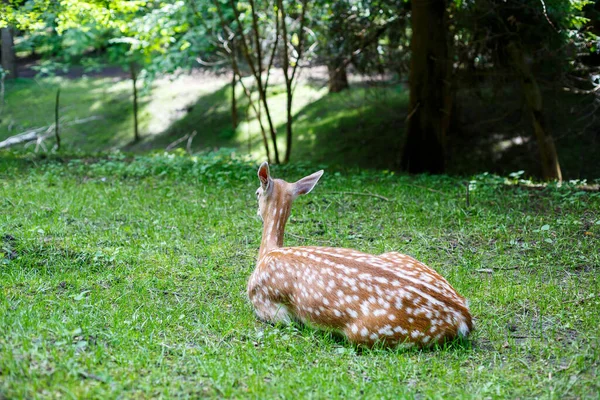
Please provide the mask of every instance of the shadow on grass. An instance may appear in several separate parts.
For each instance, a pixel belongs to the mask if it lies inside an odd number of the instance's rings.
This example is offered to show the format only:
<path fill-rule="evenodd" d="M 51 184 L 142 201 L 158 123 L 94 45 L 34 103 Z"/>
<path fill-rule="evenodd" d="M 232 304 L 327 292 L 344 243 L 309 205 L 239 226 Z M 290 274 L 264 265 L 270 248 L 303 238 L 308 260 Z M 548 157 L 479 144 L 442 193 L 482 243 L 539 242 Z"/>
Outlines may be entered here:
<path fill-rule="evenodd" d="M 348 166 L 358 166 L 364 168 L 391 169 L 395 166 L 403 140 L 408 102 L 408 94 L 398 86 L 389 88 L 365 89 L 358 89 L 327 95 L 306 107 L 295 116 L 294 129 L 294 137 L 292 155 L 293 160 L 324 162 L 331 165 Z M 284 131 L 284 127 L 280 127 L 279 131 Z"/>
<path fill-rule="evenodd" d="M 192 142 L 191 148 L 195 151 L 214 148 L 235 146 L 236 130 L 233 126 L 231 112 L 231 91 L 229 85 L 224 85 L 216 91 L 200 96 L 193 105 L 187 107 L 184 116 L 176 121 L 168 128 L 160 134 L 143 138 L 141 142 L 125 146 L 124 150 L 143 151 L 155 149 L 164 149 L 170 144 L 188 134 L 197 133 Z M 238 108 L 239 123 L 244 120 L 247 100 L 239 95 Z M 185 148 L 186 142 L 178 146 Z"/>
<path fill-rule="evenodd" d="M 301 336 L 308 337 L 324 344 L 332 345 L 340 349 L 341 352 L 352 353 L 359 355 L 372 355 L 396 353 L 417 353 L 458 352 L 462 352 L 472 350 L 476 348 L 472 339 L 459 336 L 457 338 L 440 343 L 424 347 L 420 347 L 409 345 L 403 346 L 402 343 L 395 345 L 387 345 L 382 341 L 377 343 L 371 347 L 350 342 L 345 335 L 338 331 L 327 329 L 321 329 L 305 324 L 298 320 L 294 320 L 292 324 L 288 325 L 279 323 L 263 322 L 262 323 L 286 333 Z"/>
<path fill-rule="evenodd" d="M 506 84 L 500 91 L 486 86 L 478 88 L 466 88 L 458 92 L 456 102 L 459 108 L 455 113 L 458 123 L 450 132 L 448 145 L 449 163 L 448 173 L 461 175 L 484 171 L 505 175 L 521 170 L 525 170 L 525 176 L 542 176 L 539 146 L 534 136 L 531 117 L 525 105 L 518 83 Z M 542 92 L 544 104 L 543 115 L 546 122 L 547 133 L 553 136 L 564 179 L 591 178 L 600 176 L 600 163 L 595 162 L 600 148 L 600 121 L 588 117 L 590 112 L 595 111 L 593 97 L 554 90 L 547 88 Z"/>
<path fill-rule="evenodd" d="M 114 259 L 102 253 L 97 251 L 93 253 L 85 251 L 70 249 L 61 245 L 56 244 L 40 243 L 35 244 L 22 241 L 8 233 L 4 233 L 0 240 L 0 244 L 5 251 L 0 260 L 13 268 L 23 268 L 29 271 L 35 271 L 44 275 L 53 275 L 59 273 L 71 273 L 75 274 L 100 272 L 113 267 L 115 263 Z"/>

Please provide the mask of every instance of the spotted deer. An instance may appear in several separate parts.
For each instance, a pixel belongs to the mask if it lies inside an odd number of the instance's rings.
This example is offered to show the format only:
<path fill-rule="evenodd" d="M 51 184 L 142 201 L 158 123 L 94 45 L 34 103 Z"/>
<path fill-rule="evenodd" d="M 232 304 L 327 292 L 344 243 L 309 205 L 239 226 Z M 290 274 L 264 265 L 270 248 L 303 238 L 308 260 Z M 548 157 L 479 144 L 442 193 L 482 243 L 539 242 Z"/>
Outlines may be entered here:
<path fill-rule="evenodd" d="M 283 247 L 284 229 L 289 216 L 292 202 L 298 196 L 311 192 L 324 172 L 320 170 L 293 183 L 271 178 L 268 164 L 264 162 L 258 169 L 260 186 L 256 192 L 259 206 L 258 213 L 263 221 L 263 233 L 256 268 L 249 279 L 247 291 L 258 318 L 271 323 L 299 321 L 306 324 L 341 332 L 354 344 L 370 347 L 379 342 L 386 346 L 402 345 L 423 347 L 453 339 L 459 336 L 466 337 L 472 329 L 472 319 L 465 299 L 438 273 L 412 257 L 396 252 L 373 255 L 346 248 L 318 247 Z"/>

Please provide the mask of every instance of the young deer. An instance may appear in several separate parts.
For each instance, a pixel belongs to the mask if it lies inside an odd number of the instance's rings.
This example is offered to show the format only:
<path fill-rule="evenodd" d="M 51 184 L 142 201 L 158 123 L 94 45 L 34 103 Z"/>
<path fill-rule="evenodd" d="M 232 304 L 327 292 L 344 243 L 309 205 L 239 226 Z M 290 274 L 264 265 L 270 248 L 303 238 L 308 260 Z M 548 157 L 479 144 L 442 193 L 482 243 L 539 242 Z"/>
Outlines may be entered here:
<path fill-rule="evenodd" d="M 353 343 L 368 346 L 381 342 L 388 346 L 400 344 L 422 347 L 452 339 L 458 336 L 466 337 L 472 329 L 472 319 L 466 302 L 442 276 L 422 263 L 409 256 L 394 252 L 385 253 L 378 256 L 343 248 L 317 247 L 283 247 L 284 228 L 290 213 L 291 204 L 296 197 L 310 192 L 323 174 L 322 170 L 293 183 L 271 178 L 267 162 L 259 167 L 258 174 L 261 185 L 256 192 L 259 205 L 258 213 L 263 219 L 263 234 L 256 268 L 249 280 L 248 295 L 255 308 L 257 316 L 263 321 L 288 323 L 295 320 L 306 324 L 340 331 Z"/>

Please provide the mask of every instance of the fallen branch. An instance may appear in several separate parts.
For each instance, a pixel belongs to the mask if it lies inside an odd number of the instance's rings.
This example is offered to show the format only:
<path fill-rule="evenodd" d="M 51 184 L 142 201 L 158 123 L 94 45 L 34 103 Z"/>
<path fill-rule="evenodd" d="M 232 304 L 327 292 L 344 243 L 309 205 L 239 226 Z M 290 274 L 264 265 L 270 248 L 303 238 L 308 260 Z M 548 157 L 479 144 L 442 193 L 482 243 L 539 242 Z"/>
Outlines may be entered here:
<path fill-rule="evenodd" d="M 512 270 L 520 268 L 517 266 L 511 266 L 509 267 L 498 267 L 484 268 L 475 270 L 475 272 L 482 273 L 487 273 L 491 274 L 495 271 L 504 270 Z"/>
<path fill-rule="evenodd" d="M 305 241 L 314 241 L 324 243 L 333 243 L 329 240 L 325 240 L 313 238 L 309 238 L 298 235 L 289 232 L 286 234 L 297 239 L 299 239 Z"/>
<path fill-rule="evenodd" d="M 423 186 L 415 184 L 409 183 L 403 183 L 403 184 L 426 190 L 432 192 L 441 194 L 447 196 L 448 194 L 438 190 L 433 189 Z"/>
<path fill-rule="evenodd" d="M 365 193 L 361 192 L 327 192 L 324 194 L 333 194 L 350 195 L 369 196 L 378 198 L 385 201 L 391 201 L 390 199 L 380 195 L 369 192 Z"/>
<path fill-rule="evenodd" d="M 189 155 L 191 155 L 192 154 L 191 147 L 192 142 L 197 133 L 198 132 L 194 130 L 190 136 L 187 141 L 186 150 Z"/>
<path fill-rule="evenodd" d="M 166 148 L 165 151 L 169 151 L 171 150 L 181 143 L 186 140 L 190 137 L 190 135 L 189 133 L 169 144 Z"/>
<path fill-rule="evenodd" d="M 26 131 L 10 137 L 0 143 L 0 149 L 7 148 L 21 143 L 36 142 L 36 153 L 40 146 L 45 148 L 43 141 L 47 138 L 53 135 L 55 128 L 55 123 L 48 126 L 36 128 Z M 101 117 L 95 116 L 79 119 L 64 123 L 63 126 L 69 126 L 81 124 L 94 120 L 102 119 Z"/>
<path fill-rule="evenodd" d="M 86 371 L 81 370 L 83 371 L 79 371 L 79 376 L 85 379 L 95 380 L 104 383 L 106 383 L 106 379 L 103 378 L 95 374 L 86 372 Z"/>

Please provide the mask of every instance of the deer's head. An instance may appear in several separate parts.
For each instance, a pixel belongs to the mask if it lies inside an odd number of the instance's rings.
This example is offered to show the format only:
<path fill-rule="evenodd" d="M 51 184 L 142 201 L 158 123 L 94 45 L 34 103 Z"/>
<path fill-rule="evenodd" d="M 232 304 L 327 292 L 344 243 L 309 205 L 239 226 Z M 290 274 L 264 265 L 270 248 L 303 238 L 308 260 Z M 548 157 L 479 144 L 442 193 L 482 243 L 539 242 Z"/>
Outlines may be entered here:
<path fill-rule="evenodd" d="M 264 222 L 271 216 L 279 215 L 280 216 L 288 214 L 290 206 L 294 199 L 301 195 L 309 193 L 315 186 L 322 175 L 324 171 L 320 170 L 293 183 L 289 183 L 281 179 L 271 179 L 268 162 L 263 162 L 258 169 L 258 175 L 260 182 L 260 186 L 256 192 L 258 203 L 258 214 Z"/>

